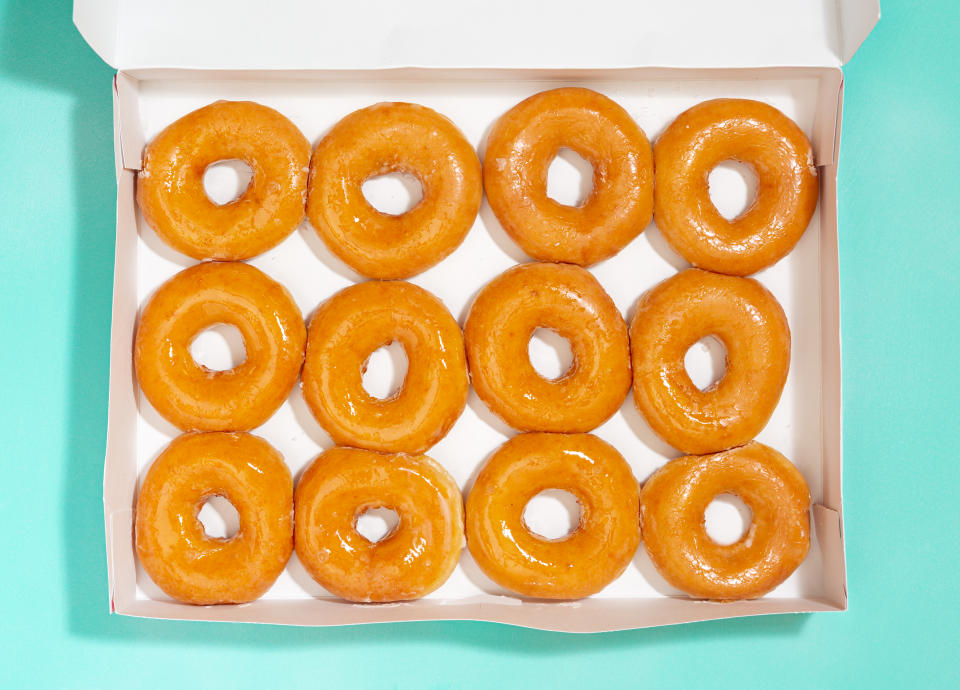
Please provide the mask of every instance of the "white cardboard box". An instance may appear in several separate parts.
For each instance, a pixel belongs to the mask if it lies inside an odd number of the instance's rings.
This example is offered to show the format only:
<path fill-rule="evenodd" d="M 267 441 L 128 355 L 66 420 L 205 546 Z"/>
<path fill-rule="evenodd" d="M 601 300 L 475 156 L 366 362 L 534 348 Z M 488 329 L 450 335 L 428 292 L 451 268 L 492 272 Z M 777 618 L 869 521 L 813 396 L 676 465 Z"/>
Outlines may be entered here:
<path fill-rule="evenodd" d="M 108 430 L 104 491 L 111 610 L 122 614 L 160 618 L 324 625 L 435 619 L 474 619 L 565 631 L 601 631 L 769 613 L 844 610 L 847 605 L 841 499 L 841 385 L 836 178 L 843 86 L 842 67 L 879 19 L 877 0 L 682 2 L 592 2 L 587 9 L 572 0 L 525 4 L 500 0 L 458 3 L 359 3 L 325 7 L 287 0 L 268 3 L 170 0 L 164 3 L 75 0 L 74 21 L 90 45 L 118 71 L 115 81 L 115 134 L 118 195 Z M 696 601 L 680 596 L 655 573 L 642 547 L 626 573 L 599 594 L 579 602 L 541 602 L 508 595 L 480 573 L 466 552 L 449 582 L 422 601 L 362 606 L 337 600 L 316 585 L 294 559 L 264 598 L 242 606 L 195 607 L 175 603 L 160 592 L 137 566 L 131 533 L 136 491 L 146 467 L 177 433 L 139 394 L 132 370 L 132 344 L 139 308 L 162 281 L 193 262 L 165 246 L 137 214 L 133 190 L 144 144 L 180 115 L 220 98 L 256 100 L 284 112 L 314 142 L 345 113 L 381 100 L 407 100 L 428 105 L 450 117 L 482 153 L 485 134 L 497 117 L 524 97 L 560 85 L 583 85 L 606 93 L 629 111 L 652 141 L 675 116 L 694 103 L 717 96 L 752 97 L 773 104 L 795 119 L 812 139 L 821 183 L 820 206 L 803 239 L 787 258 L 757 276 L 783 304 L 793 332 L 791 371 L 778 409 L 759 439 L 785 453 L 805 475 L 813 495 L 811 555 L 791 578 L 764 599 L 724 604 Z M 439 296 L 462 323 L 472 295 L 491 278 L 526 257 L 503 233 L 485 202 L 466 242 L 444 262 L 411 280 Z M 306 221 L 286 242 L 250 262 L 288 286 L 306 316 L 331 293 L 361 278 L 330 255 Z M 619 255 L 591 269 L 626 316 L 641 293 L 684 266 L 652 225 Z M 471 403 L 449 436 L 428 453 L 452 472 L 466 492 L 484 459 L 511 434 L 471 393 Z M 280 449 L 295 475 L 331 443 L 295 391 L 277 414 L 255 432 Z M 595 432 L 623 452 L 640 481 L 677 453 L 654 437 L 628 399 L 619 413 Z M 718 178 L 714 195 L 720 204 L 736 204 L 743 190 Z M 572 193 L 577 177 L 559 171 L 550 181 L 559 194 Z"/>

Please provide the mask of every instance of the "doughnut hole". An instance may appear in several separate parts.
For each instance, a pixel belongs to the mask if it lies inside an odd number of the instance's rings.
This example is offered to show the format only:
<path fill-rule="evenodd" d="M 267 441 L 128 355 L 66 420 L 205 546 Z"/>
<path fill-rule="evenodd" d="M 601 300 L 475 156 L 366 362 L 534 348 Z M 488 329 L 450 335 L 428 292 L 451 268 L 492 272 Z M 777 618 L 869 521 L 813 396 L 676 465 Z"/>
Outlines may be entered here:
<path fill-rule="evenodd" d="M 213 495 L 206 499 L 198 512 L 197 517 L 202 526 L 206 536 L 213 539 L 226 540 L 232 539 L 239 531 L 240 526 L 238 513 L 236 509 L 227 498 L 219 495 Z"/>
<path fill-rule="evenodd" d="M 719 494 L 706 508 L 704 514 L 704 524 L 707 535 L 716 543 L 723 546 L 731 545 L 739 541 L 747 532 L 752 521 L 752 511 L 740 498 L 732 494 Z"/>
<path fill-rule="evenodd" d="M 401 390 L 408 370 L 409 362 L 406 352 L 402 344 L 397 341 L 392 341 L 374 351 L 366 361 L 362 374 L 362 384 L 365 391 L 373 397 L 382 400 L 387 400 L 397 395 Z"/>
<path fill-rule="evenodd" d="M 735 220 L 748 210 L 756 198 L 758 179 L 753 167 L 748 164 L 737 161 L 729 160 L 720 163 L 712 169 L 708 177 L 709 193 L 712 202 L 721 216 L 728 220 Z"/>
<path fill-rule="evenodd" d="M 574 358 L 570 341 L 555 331 L 545 328 L 536 328 L 533 333 L 528 345 L 528 356 L 533 367 L 540 375 L 549 380 L 556 380 L 562 378 L 573 368 Z"/>
<path fill-rule="evenodd" d="M 236 327 L 228 324 L 215 324 L 196 335 L 190 345 L 190 354 L 196 363 L 212 371 L 223 371 L 236 368 L 246 360 L 246 352 L 242 334 Z"/>
<path fill-rule="evenodd" d="M 559 541 L 565 539 L 579 527 L 582 513 L 580 504 L 574 495 L 567 491 L 556 489 L 547 489 L 532 497 L 525 507 L 522 516 L 523 522 L 527 529 L 534 534 L 550 541 Z"/>
<path fill-rule="evenodd" d="M 366 540 L 374 544 L 386 539 L 394 533 L 399 525 L 400 519 L 398 513 L 390 508 L 381 507 L 367 509 L 359 514 L 356 519 L 354 525 L 355 530 Z"/>
<path fill-rule="evenodd" d="M 582 206 L 593 190 L 594 169 L 590 162 L 571 149 L 565 147 L 560 149 L 548 167 L 546 191 L 548 197 L 560 204 L 573 207 L 578 207 Z"/>
<path fill-rule="evenodd" d="M 203 180 L 204 189 L 209 200 L 219 206 L 225 205 L 237 200 L 246 192 L 253 178 L 253 170 L 245 161 L 233 159 L 216 162 L 207 167 L 204 173 Z"/>
<path fill-rule="evenodd" d="M 687 373 L 694 385 L 702 391 L 708 391 L 713 389 L 723 377 L 726 371 L 726 362 L 727 354 L 725 346 L 720 339 L 714 336 L 707 336 L 692 345 L 687 351 L 684 358 L 684 365 Z"/>
<path fill-rule="evenodd" d="M 361 189 L 363 196 L 369 204 L 382 213 L 395 216 L 404 214 L 414 208 L 421 200 L 423 196 L 423 190 L 421 182 L 413 175 L 401 172 L 393 172 L 371 177 L 363 182 Z"/>

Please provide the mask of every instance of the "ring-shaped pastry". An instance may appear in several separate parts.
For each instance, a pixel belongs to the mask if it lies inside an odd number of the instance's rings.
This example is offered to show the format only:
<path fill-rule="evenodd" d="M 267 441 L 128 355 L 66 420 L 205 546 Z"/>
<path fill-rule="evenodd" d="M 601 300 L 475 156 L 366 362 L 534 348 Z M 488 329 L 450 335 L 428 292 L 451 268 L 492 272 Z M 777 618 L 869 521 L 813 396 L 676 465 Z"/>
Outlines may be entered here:
<path fill-rule="evenodd" d="M 442 260 L 460 245 L 476 219 L 482 195 L 481 165 L 474 148 L 448 118 L 426 107 L 408 103 L 381 103 L 353 112 L 338 122 L 317 146 L 312 157 L 307 206 L 308 219 L 329 249 L 348 265 L 366 277 L 382 279 L 402 279 L 418 274 Z M 366 200 L 361 187 L 367 179 L 395 172 L 410 174 L 420 182 L 423 197 L 413 208 L 397 216 L 379 211 Z"/>
<path fill-rule="evenodd" d="M 145 220 L 169 246 L 196 259 L 241 260 L 255 256 L 277 245 L 301 223 L 305 215 L 305 199 L 311 145 L 293 123 L 274 109 L 252 102 L 219 101 L 184 116 L 169 126 L 148 144 L 144 152 L 142 169 L 137 178 L 137 199 Z M 221 206 L 207 196 L 204 186 L 204 174 L 210 165 L 227 160 L 241 160 L 252 169 L 252 178 L 247 188 L 237 199 Z"/>
<path fill-rule="evenodd" d="M 788 375 L 791 346 L 789 326 L 782 308 L 770 292 L 753 279 L 722 275 L 690 268 L 658 284 L 641 297 L 632 320 L 630 334 L 633 365 L 633 392 L 635 404 L 655 433 L 680 451 L 696 454 L 716 452 L 744 444 L 754 438 L 767 424 L 777 405 Z M 703 391 L 693 383 L 685 367 L 685 354 L 692 345 L 709 335 L 718 338 L 726 348 L 726 371 L 717 382 Z"/>
<path fill-rule="evenodd" d="M 181 602 L 200 605 L 250 602 L 261 596 L 280 575 L 293 550 L 293 483 L 291 474 L 281 455 L 264 440 L 248 434 L 219 432 L 181 435 L 160 454 L 147 473 L 137 499 L 135 529 L 136 550 L 141 564 L 156 585 L 168 595 Z M 233 505 L 239 517 L 239 531 L 229 539 L 208 537 L 197 516 L 203 505 L 211 496 L 223 496 Z"/>
<path fill-rule="evenodd" d="M 464 545 L 462 497 L 455 481 L 441 466 L 427 456 L 395 454 L 387 455 L 360 449 L 334 448 L 317 457 L 299 480 L 295 494 L 295 547 L 299 559 L 313 579 L 338 597 L 357 602 L 384 602 L 416 599 L 425 596 L 445 582 L 455 568 Z M 358 518 L 369 509 L 386 508 L 397 512 L 399 522 L 392 532 L 375 542 L 368 541 L 356 528 Z"/>
<path fill-rule="evenodd" d="M 807 556 L 810 539 L 809 513 L 810 491 L 802 475 L 784 456 L 763 444 L 752 442 L 742 447 L 707 456 L 687 456 L 670 461 L 651 476 L 641 490 L 640 507 L 643 543 L 655 567 L 670 584 L 695 597 L 724 601 L 757 598 L 767 593 L 787 579 Z M 752 521 L 744 534 L 735 544 L 719 545 L 706 533 L 704 513 L 708 505 L 720 494 L 734 494 L 752 510 Z"/>
<path fill-rule="evenodd" d="M 222 431 L 241 431 L 253 429 L 266 421 L 286 399 L 296 382 L 303 361 L 306 331 L 300 311 L 287 290 L 257 269 L 244 263 L 211 263 L 198 264 L 180 272 L 161 286 L 144 307 L 137 329 L 134 352 L 136 376 L 142 391 L 159 414 L 182 430 Z M 228 324 L 238 328 L 243 338 L 247 358 L 233 369 L 213 371 L 195 361 L 190 352 L 191 343 L 198 334 L 215 324 Z"/>
<path fill-rule="evenodd" d="M 467 546 L 483 572 L 501 586 L 525 596 L 554 599 L 573 599 L 585 597 L 600 591 L 624 571 L 636 551 L 639 541 L 639 488 L 628 464 L 612 446 L 590 434 L 558 434 L 530 433 L 514 437 L 499 448 L 483 467 L 466 500 Z M 580 522 L 576 529 L 563 538 L 551 540 L 532 532 L 523 521 L 524 508 L 534 496 L 547 489 L 564 490 L 573 495 L 580 505 Z"/>
<path fill-rule="evenodd" d="M 617 253 L 645 229 L 651 220 L 653 209 L 653 158 L 650 143 L 642 130 L 623 108 L 602 94 L 583 88 L 561 88 L 538 93 L 513 107 L 496 122 L 488 137 L 484 160 L 484 187 L 490 206 L 503 228 L 531 258 L 542 261 L 570 263 L 588 267 Z M 568 148 L 590 162 L 593 168 L 593 189 L 579 207 L 561 204 L 547 195 L 547 170 L 561 148 Z"/>
<path fill-rule="evenodd" d="M 586 269 L 566 264 L 529 263 L 512 268 L 496 278 L 481 290 L 470 309 L 464 331 L 471 377 L 475 391 L 487 406 L 510 426 L 523 431 L 584 432 L 594 429 L 615 413 L 628 393 L 631 379 L 629 342 L 625 323 L 614 303 L 596 279 Z M 551 329 L 569 341 L 574 361 L 568 371 L 555 380 L 540 375 L 532 365 L 528 352 L 530 339 L 537 328 Z"/>
<path fill-rule="evenodd" d="M 818 174 L 809 140 L 796 124 L 777 109 L 761 102 L 741 99 L 717 99 L 698 104 L 683 113 L 659 136 L 654 148 L 655 166 L 655 223 L 669 244 L 694 266 L 716 272 L 737 275 L 749 275 L 771 265 L 785 256 L 796 244 L 809 224 L 817 205 L 819 191 Z M 731 221 L 723 217 L 714 205 L 709 194 L 709 173 L 720 163 L 733 160 L 751 166 L 757 177 L 756 197 L 748 208 Z"/>
<path fill-rule="evenodd" d="M 372 281 L 347 287 L 319 306 L 310 322 L 302 380 L 303 395 L 315 418 L 338 444 L 386 452 L 420 453 L 431 447 L 447 434 L 465 407 L 469 388 L 462 334 L 458 324 L 440 301 L 425 290 L 407 282 Z M 386 399 L 375 398 L 364 389 L 362 377 L 371 353 L 395 341 L 402 343 L 408 362 L 407 372 L 400 389 Z"/>

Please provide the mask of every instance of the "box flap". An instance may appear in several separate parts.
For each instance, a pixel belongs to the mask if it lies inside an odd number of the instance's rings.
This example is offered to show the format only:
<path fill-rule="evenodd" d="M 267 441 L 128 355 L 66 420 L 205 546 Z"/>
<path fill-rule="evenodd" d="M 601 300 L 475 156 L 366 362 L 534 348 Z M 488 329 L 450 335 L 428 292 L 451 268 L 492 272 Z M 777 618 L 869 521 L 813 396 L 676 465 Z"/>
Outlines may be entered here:
<path fill-rule="evenodd" d="M 117 35 L 119 24 L 119 0 L 75 0 L 73 11 L 73 19 L 74 23 L 86 41 L 105 62 L 116 68 L 120 62 L 118 51 L 118 44 Z"/>
<path fill-rule="evenodd" d="M 843 63 L 848 62 L 852 57 L 880 19 L 881 13 L 879 0 L 838 0 L 838 17 L 840 32 L 841 58 Z"/>
<path fill-rule="evenodd" d="M 293 0 L 204 0 L 168 0 L 162 1 L 74 0 L 74 20 L 82 35 L 103 59 L 115 68 L 280 69 L 364 69 L 408 66 L 582 68 L 642 66 L 697 67 L 745 67 L 779 65 L 837 66 L 849 59 L 879 19 L 879 0 L 670 0 L 591 0 L 562 0 L 523 2 L 512 0 L 464 0 L 455 3 L 432 0 L 409 0 L 401 5 L 383 0 L 346 3 L 304 3 Z"/>

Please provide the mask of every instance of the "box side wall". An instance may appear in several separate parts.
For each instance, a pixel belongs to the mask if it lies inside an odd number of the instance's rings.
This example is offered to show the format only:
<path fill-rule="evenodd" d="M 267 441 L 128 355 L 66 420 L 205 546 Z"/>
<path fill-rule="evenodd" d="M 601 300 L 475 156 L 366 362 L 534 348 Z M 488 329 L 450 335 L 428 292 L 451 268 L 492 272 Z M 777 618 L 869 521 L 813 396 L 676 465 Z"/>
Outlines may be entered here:
<path fill-rule="evenodd" d="M 837 156 L 839 151 L 842 125 L 843 87 L 842 82 L 837 96 L 836 108 L 833 164 L 821 167 L 820 276 L 821 352 L 822 381 L 821 396 L 821 437 L 823 470 L 822 479 L 823 505 L 835 514 L 826 533 L 829 539 L 825 544 L 825 581 L 827 596 L 841 609 L 847 608 L 847 590 L 842 500 L 842 478 L 843 456 L 841 317 L 838 237 Z"/>
<path fill-rule="evenodd" d="M 132 566 L 132 526 L 133 506 L 130 499 L 130 489 L 137 484 L 136 466 L 130 460 L 136 456 L 137 417 L 136 386 L 133 373 L 133 340 L 137 309 L 136 292 L 136 258 L 137 234 L 134 201 L 135 174 L 123 166 L 121 121 L 128 115 L 125 111 L 132 99 L 124 91 L 135 86 L 136 82 L 119 74 L 114 82 L 114 118 L 116 165 L 118 192 L 111 335 L 107 441 L 104 466 L 103 496 L 105 516 L 110 597 L 112 608 L 120 601 L 132 599 L 135 591 L 135 570 Z"/>
<path fill-rule="evenodd" d="M 329 600 L 258 602 L 242 606 L 222 607 L 199 607 L 142 600 L 128 602 L 116 612 L 130 616 L 179 620 L 263 623 L 314 627 L 435 620 L 464 620 L 493 622 L 540 630 L 579 633 L 607 632 L 748 616 L 839 611 L 832 603 L 819 599 L 766 599 L 729 603 L 721 603 L 666 598 L 634 600 L 585 600 L 581 602 L 547 603 L 509 599 L 504 602 L 489 603 L 428 601 L 372 606 Z"/>

